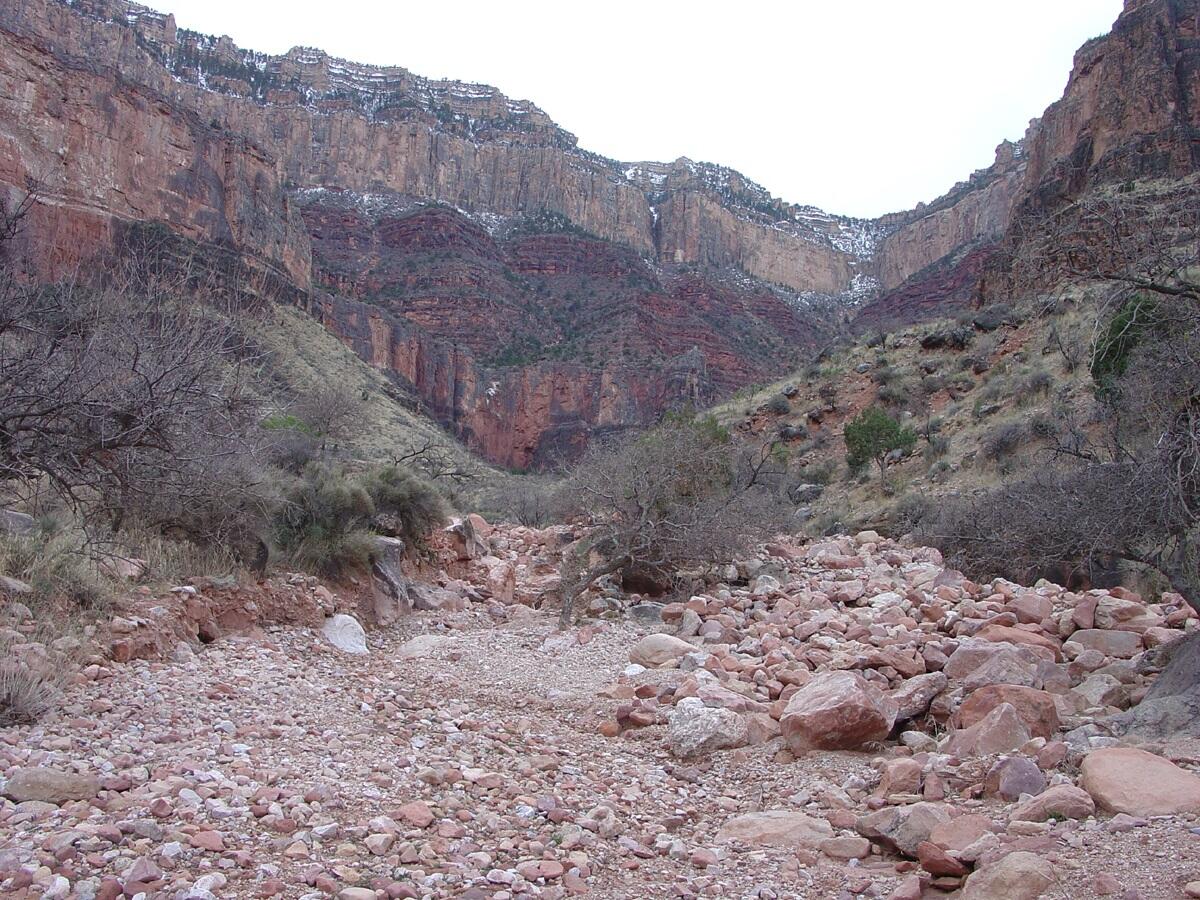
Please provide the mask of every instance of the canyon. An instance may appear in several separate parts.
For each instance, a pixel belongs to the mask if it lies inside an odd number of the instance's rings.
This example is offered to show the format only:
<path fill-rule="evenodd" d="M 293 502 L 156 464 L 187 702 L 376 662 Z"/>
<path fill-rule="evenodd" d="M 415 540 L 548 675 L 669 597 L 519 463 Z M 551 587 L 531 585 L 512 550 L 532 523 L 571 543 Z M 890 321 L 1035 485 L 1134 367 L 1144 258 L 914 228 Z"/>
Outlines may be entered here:
<path fill-rule="evenodd" d="M 1013 277 L 1010 259 L 1027 252 L 1026 235 L 1081 197 L 1135 179 L 1159 179 L 1169 197 L 1200 163 L 1200 4 L 1193 0 L 1130 0 L 1111 33 L 1080 48 L 1066 92 L 1017 142 L 1000 144 L 995 162 L 932 203 L 867 222 L 787 203 L 730 169 L 704 162 L 617 162 L 587 151 L 536 107 L 487 86 L 425 79 L 404 69 L 362 66 L 304 47 L 275 58 L 178 27 L 173 16 L 120 0 L 0 0 L 0 195 L 11 204 L 34 184 L 38 198 L 18 246 L 39 279 L 69 277 L 115 251 L 132 224 L 155 223 L 207 250 L 234 255 L 260 275 L 262 285 L 297 300 L 366 360 L 392 374 L 442 424 L 488 460 L 516 468 L 541 467 L 581 451 L 593 434 L 646 424 L 674 406 L 699 405 L 798 367 L 838 329 L 937 316 L 1038 285 Z"/>

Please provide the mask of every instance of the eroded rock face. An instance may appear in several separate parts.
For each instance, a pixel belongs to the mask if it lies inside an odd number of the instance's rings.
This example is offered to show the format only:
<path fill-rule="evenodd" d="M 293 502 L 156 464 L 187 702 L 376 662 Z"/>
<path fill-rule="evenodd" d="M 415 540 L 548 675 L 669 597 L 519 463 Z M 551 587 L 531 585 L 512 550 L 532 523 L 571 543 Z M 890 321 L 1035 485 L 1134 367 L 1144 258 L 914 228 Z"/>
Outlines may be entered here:
<path fill-rule="evenodd" d="M 1073 71 L 1063 97 L 1032 123 L 1023 141 L 1028 169 L 995 262 L 982 279 L 982 296 L 986 301 L 1007 292 L 1036 290 L 1062 277 L 1066 253 L 1058 253 L 1053 260 L 1031 249 L 1047 236 L 1042 224 L 1053 220 L 1053 238 L 1061 251 L 1064 237 L 1086 243 L 1104 240 L 1094 229 L 1078 229 L 1078 216 L 1067 207 L 1094 187 L 1147 179 L 1162 179 L 1163 190 L 1151 201 L 1154 206 L 1181 204 L 1195 209 L 1195 186 L 1173 182 L 1195 172 L 1200 163 L 1200 150 L 1189 136 L 1200 123 L 1200 53 L 1196 50 L 1198 0 L 1130 2 L 1108 36 L 1088 42 L 1077 52 Z M 1027 264 L 1014 267 L 1011 261 L 1033 253 Z"/>
<path fill-rule="evenodd" d="M 44 278 L 62 277 L 93 256 L 110 254 L 132 222 L 159 222 L 185 237 L 232 250 L 253 261 L 263 274 L 278 274 L 302 289 L 309 284 L 310 258 L 308 236 L 284 194 L 276 160 L 270 152 L 177 103 L 161 80 L 127 81 L 114 65 L 136 54 L 132 32 L 110 26 L 102 39 L 83 41 L 87 27 L 83 19 L 61 4 L 45 0 L 32 3 L 3 3 L 0 14 L 0 118 L 6 125 L 0 140 L 0 197 L 18 198 L 28 183 L 36 183 L 46 202 L 35 205 L 17 246 Z"/>
<path fill-rule="evenodd" d="M 492 461 L 519 468 L 546 466 L 579 454 L 594 433 L 650 424 L 666 409 L 703 406 L 740 385 L 760 381 L 785 370 L 798 347 L 811 346 L 824 327 L 818 320 L 801 316 L 772 291 L 681 271 L 654 269 L 631 250 L 577 234 L 521 234 L 500 241 L 457 211 L 427 208 L 401 214 L 368 215 L 340 200 L 307 203 L 303 212 L 313 231 L 317 279 L 327 290 L 310 310 L 365 361 L 394 375 L 421 397 L 432 416 L 455 432 L 472 449 Z M 567 354 L 549 350 L 566 342 L 574 348 Z"/>
<path fill-rule="evenodd" d="M 817 345 L 819 325 L 787 304 L 797 292 L 865 299 L 860 325 L 936 315 L 1023 284 L 1010 268 L 1035 224 L 1092 188 L 1138 178 L 1175 179 L 1197 170 L 1200 152 L 1187 136 L 1197 124 L 1196 0 L 1155 0 L 1130 6 L 1111 35 L 1081 49 L 1067 92 L 1017 144 L 1001 144 L 994 165 L 919 209 L 865 223 L 786 204 L 730 169 L 692 162 L 622 164 L 585 152 L 538 108 L 483 86 L 427 80 L 403 69 L 361 66 L 306 48 L 273 58 L 175 28 L 174 19 L 119 0 L 0 0 L 0 120 L 13 123 L 0 140 L 0 192 L 16 198 L 30 175 L 43 180 L 45 202 L 33 208 L 25 245 L 41 277 L 56 277 L 122 244 L 132 226 L 153 223 L 250 266 L 255 278 L 305 293 L 311 309 L 355 350 L 408 385 L 443 424 L 492 462 L 525 468 L 577 453 L 596 432 L 647 424 L 674 406 L 703 405 L 736 387 L 773 378 L 795 366 L 794 350 Z M 1053 266 L 1032 266 L 1042 281 L 1060 274 Z M 667 274 L 653 284 L 646 260 Z M 747 289 L 740 271 L 762 280 Z M 467 212 L 427 208 L 435 201 Z M 521 293 L 524 281 L 547 291 Z"/>

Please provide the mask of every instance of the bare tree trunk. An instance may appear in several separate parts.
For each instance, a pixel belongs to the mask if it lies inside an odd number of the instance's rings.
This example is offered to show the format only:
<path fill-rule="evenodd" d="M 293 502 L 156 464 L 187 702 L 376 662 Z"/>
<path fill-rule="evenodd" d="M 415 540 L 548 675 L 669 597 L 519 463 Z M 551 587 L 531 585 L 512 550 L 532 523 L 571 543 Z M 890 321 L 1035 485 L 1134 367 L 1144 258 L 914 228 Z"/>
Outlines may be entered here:
<path fill-rule="evenodd" d="M 559 629 L 564 630 L 570 626 L 573 620 L 574 605 L 580 595 L 593 583 L 599 578 L 617 571 L 629 564 L 631 560 L 627 554 L 599 563 L 583 573 L 564 594 L 559 620 Z"/>

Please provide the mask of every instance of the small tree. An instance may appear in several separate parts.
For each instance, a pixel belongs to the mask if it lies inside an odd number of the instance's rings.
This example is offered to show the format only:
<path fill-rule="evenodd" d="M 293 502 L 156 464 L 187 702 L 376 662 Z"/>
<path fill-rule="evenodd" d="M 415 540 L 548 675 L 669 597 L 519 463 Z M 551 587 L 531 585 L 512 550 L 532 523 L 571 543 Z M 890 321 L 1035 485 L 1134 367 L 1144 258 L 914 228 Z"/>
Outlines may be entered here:
<path fill-rule="evenodd" d="M 592 448 L 561 488 L 566 511 L 586 518 L 590 532 L 564 557 L 561 627 L 571 623 L 575 601 L 598 579 L 634 566 L 666 574 L 683 565 L 713 562 L 728 558 L 756 539 L 770 533 L 784 521 L 785 509 L 765 476 L 773 460 L 770 446 L 745 458 L 730 434 L 712 419 L 675 418 L 633 439 Z"/>
<path fill-rule="evenodd" d="M 904 427 L 883 410 L 876 407 L 869 407 L 845 426 L 844 435 L 847 448 L 847 462 L 852 470 L 857 471 L 872 461 L 877 464 L 882 478 L 886 468 L 888 455 L 895 450 L 910 451 L 915 444 L 916 434 L 913 429 Z"/>
<path fill-rule="evenodd" d="M 362 398 L 359 392 L 344 384 L 320 384 L 297 399 L 293 412 L 308 428 L 322 455 L 326 453 L 331 443 L 335 446 L 350 438 L 361 415 Z"/>

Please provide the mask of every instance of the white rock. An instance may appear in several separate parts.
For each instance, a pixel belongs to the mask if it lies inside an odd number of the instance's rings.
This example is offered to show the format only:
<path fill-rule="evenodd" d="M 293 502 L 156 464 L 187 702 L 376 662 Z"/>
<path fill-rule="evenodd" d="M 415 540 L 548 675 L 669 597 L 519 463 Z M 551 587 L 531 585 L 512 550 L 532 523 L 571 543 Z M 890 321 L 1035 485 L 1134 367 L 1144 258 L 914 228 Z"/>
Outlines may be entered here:
<path fill-rule="evenodd" d="M 334 646 L 343 652 L 360 655 L 368 653 L 364 629 L 354 617 L 344 614 L 338 614 L 327 619 L 322 629 L 323 636 Z"/>

